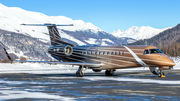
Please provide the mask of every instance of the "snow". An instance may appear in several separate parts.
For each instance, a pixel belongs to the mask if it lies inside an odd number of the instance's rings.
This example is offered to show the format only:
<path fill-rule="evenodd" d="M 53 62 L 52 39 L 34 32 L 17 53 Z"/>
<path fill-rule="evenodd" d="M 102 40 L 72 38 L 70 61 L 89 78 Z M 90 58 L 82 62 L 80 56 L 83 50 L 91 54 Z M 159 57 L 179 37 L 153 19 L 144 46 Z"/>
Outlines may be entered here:
<path fill-rule="evenodd" d="M 94 77 L 92 78 L 86 77 L 83 78 L 94 81 L 105 80 L 121 81 L 129 81 L 133 82 L 146 83 L 150 83 L 165 84 L 180 84 L 180 81 L 176 80 L 170 80 L 172 81 L 167 80 L 163 80 L 149 79 L 142 79 L 127 77 L 117 77 L 119 78 L 111 77 L 110 78 L 104 77 Z M 138 72 L 143 71 L 141 72 L 146 71 L 150 69 L 148 68 L 138 67 L 140 68 L 125 69 L 120 69 L 115 72 Z M 175 61 L 176 65 L 174 67 L 175 70 L 180 70 L 180 59 L 178 59 Z"/>
<path fill-rule="evenodd" d="M 168 28 L 158 29 L 150 27 L 151 26 L 143 26 L 139 27 L 135 26 L 132 26 L 132 27 L 125 31 L 119 29 L 112 32 L 111 34 L 115 36 L 116 37 L 126 37 L 133 38 L 137 40 L 143 39 L 147 39 L 152 37 L 156 35 L 165 30 L 170 29 Z"/>
<path fill-rule="evenodd" d="M 101 45 L 103 46 L 107 46 L 109 45 L 104 42 L 102 42 Z"/>
<path fill-rule="evenodd" d="M 103 43 L 105 41 L 111 42 L 109 43 L 114 43 L 112 40 L 108 39 L 102 39 Z"/>
<path fill-rule="evenodd" d="M 129 78 L 122 78 L 124 77 L 119 78 L 115 78 L 111 77 L 113 78 L 101 77 L 95 77 L 91 78 L 85 77 L 86 79 L 94 81 L 105 80 L 121 81 L 128 81 L 135 82 L 146 83 L 150 83 L 165 84 L 180 84 L 180 81 L 175 81 L 163 80 L 159 80 L 147 79 L 143 79 Z"/>
<path fill-rule="evenodd" d="M 28 98 L 36 98 L 51 99 L 56 99 L 56 100 L 60 99 L 64 101 L 72 101 L 75 99 L 71 98 L 65 97 L 57 95 L 53 95 L 45 93 L 39 92 L 35 92 L 21 91 L 19 89 L 19 91 L 8 89 L 10 90 L 6 89 L 8 90 L 4 90 L 0 91 L 1 94 L 0 99 L 3 100 L 13 99 Z"/>
<path fill-rule="evenodd" d="M 33 63 L 35 64 L 30 63 L 26 63 L 20 64 L 22 63 L 9 64 L 1 63 L 0 66 L 0 73 L 4 73 L 2 74 L 9 73 L 21 73 L 40 74 L 51 74 L 76 73 L 78 66 L 73 67 L 70 65 L 55 65 L 43 64 Z M 32 91 L 32 89 L 28 88 L 21 90 L 23 89 L 16 89 L 15 90 L 16 86 L 10 87 L 5 86 L 7 85 L 2 85 L 0 88 L 0 95 L 1 93 L 0 99 L 3 100 L 20 99 L 24 98 L 39 99 L 59 100 L 60 99 L 64 101 L 71 101 L 76 100 L 75 98 L 67 97 L 58 95 L 53 93 L 49 93 L 37 91 Z M 168 80 L 164 79 L 162 80 L 147 78 L 149 79 L 135 77 L 127 76 L 129 77 L 114 76 L 110 77 L 102 76 L 96 76 L 92 75 L 94 76 L 85 76 L 81 79 L 91 80 L 87 82 L 94 81 L 101 81 L 99 80 L 106 81 L 118 81 L 122 82 L 122 81 L 126 82 L 143 83 L 162 84 L 168 85 L 176 84 L 174 85 L 180 84 L 180 81 L 178 80 Z M 30 81 L 32 82 L 26 81 L 14 81 L 2 79 L 0 80 L 0 84 L 15 85 L 23 85 L 28 83 L 29 84 L 42 84 L 40 85 L 46 84 L 50 85 L 55 84 L 67 84 L 65 85 L 73 84 L 77 84 L 72 81 L 64 82 L 55 82 L 47 81 L 42 83 L 41 81 Z M 125 72 L 129 73 L 134 72 L 145 72 L 149 71 L 149 68 L 148 68 L 138 67 L 140 68 L 124 69 L 120 69 L 115 71 L 118 72 Z M 61 76 L 59 77 L 48 77 L 46 78 L 61 79 L 77 79 L 77 77 L 69 76 L 71 77 L 64 76 L 66 77 Z M 176 64 L 177 65 L 173 68 L 180 70 L 180 60 L 174 59 Z M 95 73 L 91 70 L 89 69 L 84 72 L 86 73 Z M 43 88 L 46 86 L 32 86 L 38 89 L 39 88 Z"/>
<path fill-rule="evenodd" d="M 100 43 L 95 41 L 98 40 L 93 38 L 88 38 L 88 40 L 84 40 L 88 43 L 91 44 L 98 44 Z M 107 45 L 105 41 L 109 42 L 110 43 L 114 43 L 112 40 L 108 39 L 102 39 L 101 42 L 102 40 L 101 46 L 107 46 L 108 44 Z"/>
<path fill-rule="evenodd" d="M 30 63 L 26 63 L 20 64 L 22 63 L 8 64 L 2 64 L 4 63 L 0 64 L 0 73 L 32 73 L 43 74 L 43 73 L 47 74 L 52 73 L 74 73 L 74 71 L 76 71 L 78 67 L 74 67 L 67 65 L 57 65 L 43 64 L 33 63 L 35 64 Z"/>
<path fill-rule="evenodd" d="M 9 53 L 17 54 L 15 55 L 20 58 L 21 57 L 26 57 L 27 58 L 27 56 L 25 56 L 23 52 L 20 50 L 19 51 L 15 53 L 15 51 L 16 47 L 9 47 L 9 50 L 6 51 Z"/>
<path fill-rule="evenodd" d="M 94 33 L 98 33 L 99 31 L 103 31 L 101 29 L 89 22 L 85 22 L 81 20 L 74 20 L 70 18 L 63 16 L 48 16 L 44 14 L 38 12 L 28 11 L 22 9 L 17 7 L 7 7 L 1 4 L 0 5 L 0 11 L 1 9 L 0 16 L 0 28 L 5 30 L 19 33 L 28 34 L 33 37 L 40 38 L 44 40 L 45 42 L 49 41 L 49 35 L 43 33 L 48 33 L 47 29 L 46 27 L 28 26 L 21 26 L 20 24 L 26 23 L 29 24 L 41 24 L 45 23 L 64 24 L 74 24 L 74 26 L 62 27 L 59 28 L 64 29 L 70 31 L 90 31 Z M 113 35 L 116 37 L 127 37 L 134 38 L 138 40 L 140 39 L 144 39 L 149 38 L 167 29 L 168 28 L 161 29 L 157 29 L 147 26 L 145 26 L 139 27 L 134 26 L 125 31 L 119 29 L 111 33 Z M 80 45 L 85 44 L 82 42 L 78 40 L 78 42 L 80 42 Z M 67 38 L 64 36 L 62 36 L 62 38 Z"/>
<path fill-rule="evenodd" d="M 1 29 L 2 29 L 14 32 L 23 33 L 27 33 L 34 37 L 38 38 L 42 38 L 48 40 L 49 40 L 49 37 L 46 36 L 48 35 L 42 34 L 47 32 L 47 28 L 45 27 L 39 27 L 33 26 L 29 27 L 25 26 L 21 26 L 20 24 L 25 23 L 29 24 L 27 23 L 33 24 L 31 23 L 38 24 L 48 23 L 61 24 L 74 24 L 74 26 L 70 27 L 61 27 L 61 29 L 65 29 L 70 31 L 83 30 L 88 30 L 90 29 L 94 31 L 94 32 L 103 31 L 96 26 L 89 22 L 87 22 L 87 23 L 81 20 L 74 20 L 70 18 L 63 16 L 48 16 L 44 14 L 36 12 L 28 11 L 22 9 L 17 7 L 7 7 L 1 4 L 0 5 L 0 11 L 1 9 L 0 16 L 0 25 Z"/>
<path fill-rule="evenodd" d="M 128 43 L 132 43 L 136 41 L 135 40 L 129 39 L 127 41 Z"/>
<path fill-rule="evenodd" d="M 60 36 L 63 38 L 65 38 L 75 42 L 79 44 L 77 45 L 87 45 L 85 43 L 80 41 L 72 36 L 68 35 L 69 34 L 62 32 L 64 31 L 59 30 Z"/>
<path fill-rule="evenodd" d="M 88 40 L 84 40 L 88 43 L 91 44 L 96 44 L 96 40 L 98 39 L 90 38 Z"/>

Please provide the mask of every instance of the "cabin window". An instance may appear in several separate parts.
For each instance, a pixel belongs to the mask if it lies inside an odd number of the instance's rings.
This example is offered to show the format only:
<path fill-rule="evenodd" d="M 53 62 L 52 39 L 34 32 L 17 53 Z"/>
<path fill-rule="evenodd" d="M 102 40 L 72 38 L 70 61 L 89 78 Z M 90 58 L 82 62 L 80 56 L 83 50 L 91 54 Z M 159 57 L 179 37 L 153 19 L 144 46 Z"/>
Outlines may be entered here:
<path fill-rule="evenodd" d="M 107 52 L 107 56 L 109 53 L 110 52 Z"/>
<path fill-rule="evenodd" d="M 87 54 L 90 54 L 92 52 L 88 51 Z"/>
<path fill-rule="evenodd" d="M 95 55 L 97 55 L 97 51 L 96 50 Z"/>
<path fill-rule="evenodd" d="M 85 50 L 83 53 L 82 51 L 82 54 L 86 54 Z"/>
<path fill-rule="evenodd" d="M 149 54 L 149 50 L 145 50 L 143 54 L 146 55 L 144 54 Z"/>
<path fill-rule="evenodd" d="M 103 52 L 103 55 L 105 55 L 105 52 Z"/>
<path fill-rule="evenodd" d="M 115 52 L 115 55 L 117 55 L 117 52 Z"/>
<path fill-rule="evenodd" d="M 101 51 L 99 51 L 99 56 L 101 53 Z"/>
<path fill-rule="evenodd" d="M 119 55 L 122 53 L 119 51 L 118 54 Z"/>
<path fill-rule="evenodd" d="M 124 52 L 122 52 L 122 55 L 124 55 Z"/>
<path fill-rule="evenodd" d="M 111 52 L 111 54 L 112 56 L 114 52 Z"/>
<path fill-rule="evenodd" d="M 86 54 L 86 52 L 82 53 L 85 54 Z"/>

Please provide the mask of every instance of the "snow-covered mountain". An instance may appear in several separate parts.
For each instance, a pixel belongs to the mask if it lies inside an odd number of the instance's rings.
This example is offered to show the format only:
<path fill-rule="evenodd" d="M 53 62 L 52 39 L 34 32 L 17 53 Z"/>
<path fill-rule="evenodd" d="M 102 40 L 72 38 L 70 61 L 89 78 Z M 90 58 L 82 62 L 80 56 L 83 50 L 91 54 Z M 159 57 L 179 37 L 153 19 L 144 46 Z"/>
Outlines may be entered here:
<path fill-rule="evenodd" d="M 136 41 L 135 39 L 131 38 L 125 38 L 127 37 L 120 38 L 113 36 L 113 35 L 102 30 L 96 26 L 89 22 L 85 22 L 81 20 L 74 20 L 70 18 L 63 16 L 48 16 L 41 13 L 28 11 L 22 9 L 17 7 L 7 7 L 1 4 L 0 5 L 0 40 L 1 46 L 3 46 L 7 48 L 13 53 L 20 57 L 21 56 L 25 56 L 33 58 L 46 59 L 49 57 L 46 50 L 49 45 L 49 39 L 48 31 L 46 27 L 30 26 L 25 26 L 19 25 L 24 23 L 29 24 L 41 24 L 45 23 L 64 24 L 72 24 L 75 26 L 69 27 L 58 27 L 58 29 L 63 40 L 79 45 L 91 44 L 106 45 L 114 45 L 127 44 L 127 43 Z M 15 40 L 13 39 L 16 38 Z"/>
<path fill-rule="evenodd" d="M 48 34 L 45 34 L 48 32 L 46 27 L 42 27 L 30 26 L 31 27 L 25 26 L 24 26 L 19 25 L 23 23 L 34 24 L 53 23 L 56 24 L 74 24 L 74 26 L 68 27 L 59 27 L 58 29 L 60 33 L 61 31 L 61 37 L 66 39 L 70 39 L 80 45 L 88 44 L 89 42 L 101 45 L 111 45 L 115 44 L 113 39 L 120 40 L 120 41 L 118 41 L 118 45 L 120 43 L 124 44 L 128 42 L 129 41 L 125 41 L 123 37 L 123 41 L 124 42 L 120 42 L 122 39 L 121 38 L 112 38 L 113 37 L 112 35 L 102 30 L 96 26 L 89 22 L 85 23 L 84 21 L 80 20 L 73 20 L 70 18 L 63 16 L 48 16 L 41 13 L 28 11 L 22 9 L 17 7 L 7 7 L 1 4 L 0 5 L 0 29 L 2 29 L 8 31 L 19 33 L 23 33 L 23 34 L 32 36 L 33 37 L 43 39 L 41 40 L 47 42 L 49 41 L 49 37 Z M 96 37 L 95 40 L 88 39 L 93 37 L 86 38 L 86 40 L 79 40 L 61 30 L 71 31 L 72 32 L 76 32 L 90 33 L 95 35 L 100 36 L 99 34 L 104 34 L 108 37 L 104 38 L 101 43 L 97 42 L 93 42 L 96 41 L 99 39 L 102 39 L 101 37 Z M 108 44 L 106 39 L 108 39 L 110 40 L 111 44 Z M 112 39 L 110 39 L 108 38 L 109 35 Z M 132 40 L 135 40 L 133 39 L 129 38 Z"/>
<path fill-rule="evenodd" d="M 14 7 L 7 7 L 1 4 L 0 5 L 0 29 L 1 29 L 14 32 L 28 34 L 34 37 L 49 40 L 49 36 L 48 38 L 47 35 L 41 33 L 47 33 L 47 29 L 44 27 L 32 27 L 22 26 L 19 24 L 26 23 L 33 23 L 38 24 L 47 23 L 64 24 L 74 24 L 74 26 L 70 27 L 61 27 L 61 29 L 70 30 L 68 31 L 85 30 L 91 30 L 95 33 L 102 30 L 97 27 L 91 23 L 85 23 L 84 21 L 80 20 L 73 20 L 70 18 L 63 16 L 48 16 L 41 13 L 28 11 L 24 10 L 20 8 Z"/>
<path fill-rule="evenodd" d="M 170 29 L 168 28 L 158 29 L 147 26 L 137 27 L 138 26 L 134 26 L 132 27 L 127 30 L 126 31 L 122 30 L 119 29 L 112 32 L 111 34 L 115 36 L 120 38 L 121 37 L 126 37 L 133 38 L 137 40 L 144 39 L 148 39 L 156 35 L 165 30 Z"/>
<path fill-rule="evenodd" d="M 46 27 L 30 26 L 22 26 L 21 24 L 25 23 L 28 24 L 41 24 L 45 23 L 64 24 L 72 24 L 75 26 L 63 27 L 58 27 L 58 29 L 63 40 L 79 45 L 91 44 L 106 45 L 117 45 L 131 43 L 136 41 L 137 38 L 137 40 L 142 39 L 149 38 L 159 33 L 160 32 L 166 30 L 164 29 L 157 29 L 149 27 L 141 26 L 143 27 L 136 27 L 134 26 L 125 31 L 121 30 L 117 30 L 110 34 L 102 30 L 96 26 L 89 22 L 85 22 L 81 20 L 74 20 L 70 18 L 63 16 L 48 16 L 44 14 L 37 12 L 27 11 L 17 7 L 7 7 L 1 4 L 0 5 L 0 40 L 1 46 L 8 48 L 10 51 L 18 56 L 26 56 L 34 58 L 45 59 L 49 59 L 49 55 L 47 54 L 47 50 L 46 50 L 49 45 L 49 37 L 48 32 Z M 12 39 L 14 38 L 18 38 L 16 40 Z M 21 38 L 25 38 L 26 40 L 25 40 Z M 31 40 L 31 42 L 29 41 L 28 40 Z"/>

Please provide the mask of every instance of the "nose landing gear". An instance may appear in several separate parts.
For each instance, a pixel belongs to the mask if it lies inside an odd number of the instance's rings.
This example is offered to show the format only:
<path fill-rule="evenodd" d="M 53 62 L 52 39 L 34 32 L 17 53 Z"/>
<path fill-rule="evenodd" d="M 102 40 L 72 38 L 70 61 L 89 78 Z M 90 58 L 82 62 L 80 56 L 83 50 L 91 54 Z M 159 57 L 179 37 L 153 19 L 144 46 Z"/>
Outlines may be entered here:
<path fill-rule="evenodd" d="M 165 77 L 164 70 L 160 69 L 162 68 L 156 67 L 149 67 L 150 71 L 154 74 L 159 76 L 157 77 Z"/>
<path fill-rule="evenodd" d="M 165 77 L 164 70 L 160 70 L 158 76 L 159 77 Z"/>

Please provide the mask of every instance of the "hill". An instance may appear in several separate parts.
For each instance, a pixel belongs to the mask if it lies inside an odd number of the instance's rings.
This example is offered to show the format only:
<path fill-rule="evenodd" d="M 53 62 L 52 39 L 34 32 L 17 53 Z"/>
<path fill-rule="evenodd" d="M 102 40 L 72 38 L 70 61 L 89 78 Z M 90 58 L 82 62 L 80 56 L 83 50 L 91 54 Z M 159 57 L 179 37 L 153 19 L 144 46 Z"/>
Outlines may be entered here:
<path fill-rule="evenodd" d="M 172 56 L 179 56 L 180 54 L 180 24 L 176 25 L 178 26 L 173 27 L 162 32 L 149 39 L 140 40 L 136 42 L 128 44 L 129 45 L 151 45 L 156 46 L 161 49 L 164 53 L 169 55 Z"/>

